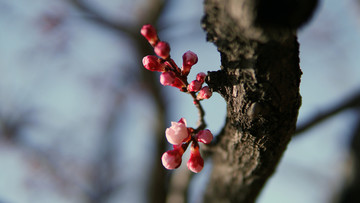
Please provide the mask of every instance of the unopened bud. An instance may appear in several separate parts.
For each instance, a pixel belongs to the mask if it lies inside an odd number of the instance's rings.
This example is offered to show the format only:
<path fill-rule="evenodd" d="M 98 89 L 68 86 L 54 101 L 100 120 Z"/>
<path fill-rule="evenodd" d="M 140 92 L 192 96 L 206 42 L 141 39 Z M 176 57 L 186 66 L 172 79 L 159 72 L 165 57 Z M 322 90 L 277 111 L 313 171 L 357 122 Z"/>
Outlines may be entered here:
<path fill-rule="evenodd" d="M 201 72 L 197 74 L 196 79 L 198 81 L 202 84 L 204 83 L 206 75 L 204 72 Z"/>
<path fill-rule="evenodd" d="M 205 144 L 209 144 L 212 140 L 213 139 L 213 135 L 210 130 L 206 129 L 204 130 L 202 130 L 198 132 L 196 136 L 197 140 L 197 141 L 201 142 Z"/>
<path fill-rule="evenodd" d="M 182 150 L 181 148 L 177 148 L 177 149 L 170 150 L 166 152 L 162 155 L 162 163 L 165 168 L 170 170 L 178 168 L 181 164 L 182 160 L 182 154 L 183 154 L 181 150 Z"/>
<path fill-rule="evenodd" d="M 190 157 L 187 163 L 187 167 L 193 172 L 196 173 L 200 172 L 203 168 L 204 164 L 204 161 L 200 154 L 199 149 L 199 147 L 197 146 L 191 145 Z"/>
<path fill-rule="evenodd" d="M 197 63 L 198 59 L 197 55 L 194 53 L 190 51 L 186 51 L 188 52 L 184 53 L 182 58 L 183 58 L 182 74 L 184 75 L 188 75 L 190 71 L 192 66 Z"/>
<path fill-rule="evenodd" d="M 163 41 L 161 41 L 157 43 L 154 49 L 155 53 L 160 57 L 164 59 L 167 59 L 169 57 L 170 53 L 170 47 L 168 43 Z"/>
<path fill-rule="evenodd" d="M 197 80 L 192 81 L 187 87 L 188 91 L 193 92 L 197 92 L 201 89 L 201 85 L 203 85 Z"/>
<path fill-rule="evenodd" d="M 161 72 L 165 71 L 166 64 L 161 63 L 159 58 L 153 55 L 148 55 L 143 58 L 142 62 L 145 68 L 151 71 L 157 71 Z"/>
<path fill-rule="evenodd" d="M 193 65 L 197 63 L 198 59 L 197 55 L 191 51 L 187 51 L 187 52 L 183 54 L 183 65 L 193 66 Z"/>
<path fill-rule="evenodd" d="M 212 93 L 209 88 L 208 86 L 204 86 L 199 92 L 197 96 L 197 100 L 209 99 L 212 95 Z"/>
<path fill-rule="evenodd" d="M 175 74 L 172 72 L 163 72 L 160 76 L 160 83 L 165 86 L 169 86 L 172 85 L 175 79 Z"/>
<path fill-rule="evenodd" d="M 144 25 L 141 29 L 141 33 L 148 41 L 152 46 L 155 46 L 159 40 L 157 34 L 157 33 L 155 29 L 152 25 L 148 24 L 146 25 Z"/>

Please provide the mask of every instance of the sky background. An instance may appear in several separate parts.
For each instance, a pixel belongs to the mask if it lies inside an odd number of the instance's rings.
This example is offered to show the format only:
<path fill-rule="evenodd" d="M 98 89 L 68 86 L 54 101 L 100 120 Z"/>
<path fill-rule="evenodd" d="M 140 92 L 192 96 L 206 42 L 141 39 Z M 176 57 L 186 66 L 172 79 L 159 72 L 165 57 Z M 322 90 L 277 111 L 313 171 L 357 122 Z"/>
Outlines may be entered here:
<path fill-rule="evenodd" d="M 123 186 L 108 202 L 146 202 L 145 185 L 148 180 L 147 167 L 151 166 L 153 148 L 151 132 L 154 118 L 153 104 L 144 90 L 135 82 L 142 62 L 133 60 L 137 53 L 128 38 L 95 25 L 83 15 L 60 0 L 53 1 L 39 0 L 0 0 L 0 117 L 14 122 L 22 119 L 25 123 L 19 132 L 21 145 L 12 144 L 0 139 L 0 203 L 21 203 L 36 202 L 41 203 L 84 202 L 83 197 L 79 196 L 79 191 L 89 191 L 87 179 L 98 155 L 100 143 L 104 142 L 104 122 L 116 105 L 119 116 L 116 121 L 116 128 L 110 135 L 116 148 L 116 168 L 118 172 L 113 178 Z M 299 124 L 319 113 L 339 104 L 345 98 L 360 90 L 360 60 L 359 56 L 360 44 L 360 7 L 355 0 L 322 0 L 311 22 L 299 31 L 301 68 L 303 72 L 301 85 L 302 105 L 299 116 Z M 342 187 L 350 135 L 355 124 L 356 114 L 346 111 L 322 123 L 292 140 L 275 174 L 266 185 L 258 200 L 259 203 L 305 202 L 312 203 L 330 202 Z M 172 57 L 180 65 L 182 53 L 190 50 L 196 53 L 200 59 L 188 77 L 191 81 L 199 71 L 214 71 L 219 69 L 220 58 L 215 46 L 205 40 L 205 34 L 199 25 L 203 14 L 202 1 L 183 0 L 170 2 L 158 25 L 161 39 L 170 43 Z M 146 1 L 114 0 L 101 1 L 91 0 L 90 2 L 110 18 L 129 23 L 137 22 L 134 13 L 141 15 L 141 9 L 146 7 Z M 170 87 L 163 87 L 171 110 L 170 119 L 177 122 L 182 116 L 187 119 L 189 126 L 196 126 L 197 112 L 190 97 Z M 212 98 L 203 102 L 209 129 L 216 135 L 225 122 L 225 102 L 216 92 Z M 191 191 L 202 191 L 212 164 L 208 163 L 203 172 L 195 176 Z M 53 15 L 61 20 L 57 26 L 48 23 Z M 197 196 L 189 195 L 193 203 L 199 200 Z M 44 160 L 52 164 L 43 165 Z M 61 179 L 66 179 L 68 183 L 63 183 Z"/>

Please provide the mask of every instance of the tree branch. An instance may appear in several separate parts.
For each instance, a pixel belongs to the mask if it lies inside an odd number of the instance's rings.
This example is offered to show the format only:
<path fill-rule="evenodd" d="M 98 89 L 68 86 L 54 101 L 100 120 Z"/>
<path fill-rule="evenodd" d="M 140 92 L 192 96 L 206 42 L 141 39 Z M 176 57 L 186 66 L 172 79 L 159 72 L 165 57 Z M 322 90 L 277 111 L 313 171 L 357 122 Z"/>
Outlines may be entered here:
<path fill-rule="evenodd" d="M 347 174 L 348 181 L 348 185 L 346 185 L 343 189 L 342 193 L 336 202 L 341 203 L 355 203 L 360 202 L 360 116 L 358 116 L 357 121 L 357 123 L 353 132 L 350 149 L 351 160 L 351 169 L 349 170 L 349 174 Z M 360 110 L 358 110 L 358 113 L 360 113 Z"/>
<path fill-rule="evenodd" d="M 181 203 L 187 203 L 188 201 L 188 187 L 192 177 L 194 173 L 189 170 L 187 169 L 189 168 L 178 168 L 171 177 L 167 199 L 167 202 L 172 203 L 172 202 Z"/>
<path fill-rule="evenodd" d="M 119 32 L 119 31 L 124 33 L 130 36 L 134 36 L 134 35 L 138 34 L 138 32 L 135 27 L 130 27 L 130 26 L 113 21 L 107 18 L 94 8 L 85 3 L 81 0 L 65 0 L 67 1 L 73 5 L 74 7 L 87 14 L 91 17 L 87 18 L 89 19 L 96 23 L 109 29 L 109 28 L 115 31 Z"/>
<path fill-rule="evenodd" d="M 353 95 L 350 97 L 344 100 L 344 102 L 335 107 L 317 115 L 310 119 L 306 122 L 298 127 L 296 131 L 294 136 L 296 136 L 300 134 L 322 122 L 343 111 L 353 108 L 359 108 L 360 106 L 360 91 L 358 91 L 357 94 Z"/>
<path fill-rule="evenodd" d="M 153 116 L 157 119 L 155 119 L 154 140 L 156 152 L 155 150 L 154 154 L 155 160 L 153 161 L 154 167 L 149 171 L 150 181 L 148 187 L 148 194 L 150 203 L 165 203 L 168 190 L 167 191 L 168 176 L 166 176 L 167 171 L 163 168 L 160 157 L 165 150 L 167 145 L 164 134 L 164 130 L 166 127 L 167 116 L 168 110 L 166 104 L 166 96 L 162 94 L 160 90 L 160 86 L 159 81 L 157 76 L 151 72 L 141 67 L 141 80 L 149 92 L 153 97 L 157 114 Z M 155 25 L 165 8 L 168 1 L 160 0 L 152 0 L 147 8 L 148 17 L 145 19 L 140 19 L 140 24 L 150 24 Z M 153 52 L 150 46 L 144 42 L 143 36 L 137 34 L 135 38 L 136 46 L 138 49 L 139 56 L 144 56 L 149 54 Z M 141 61 L 141 58 L 139 58 L 135 61 Z M 136 31 L 140 32 L 140 28 Z"/>
<path fill-rule="evenodd" d="M 111 105 L 111 106 L 107 112 L 107 116 L 104 122 L 101 142 L 99 144 L 98 155 L 96 158 L 92 168 L 93 169 L 91 179 L 92 192 L 88 197 L 88 203 L 96 203 L 107 202 L 109 198 L 116 190 L 120 188 L 121 184 L 115 182 L 115 173 L 119 173 L 116 169 L 115 157 L 116 155 L 116 134 L 115 132 L 118 124 L 117 123 L 118 117 L 122 114 L 118 112 L 124 104 L 120 101 L 115 100 L 121 98 L 124 99 L 124 96 L 116 95 L 120 93 L 114 92 L 115 101 Z"/>

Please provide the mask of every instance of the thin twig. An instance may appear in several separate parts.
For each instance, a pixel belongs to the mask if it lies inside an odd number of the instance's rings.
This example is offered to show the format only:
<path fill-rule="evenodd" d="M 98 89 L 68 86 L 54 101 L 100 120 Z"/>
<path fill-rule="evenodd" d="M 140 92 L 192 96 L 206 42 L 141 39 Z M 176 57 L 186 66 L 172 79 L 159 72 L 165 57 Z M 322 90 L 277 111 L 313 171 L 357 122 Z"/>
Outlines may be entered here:
<path fill-rule="evenodd" d="M 201 130 L 205 129 L 207 125 L 204 118 L 205 114 L 205 112 L 200 102 L 196 97 L 196 94 L 194 92 L 190 92 L 190 94 L 193 98 L 194 100 L 194 104 L 198 110 L 198 114 L 199 118 L 197 125 L 198 123 L 198 127 L 195 129 L 194 133 L 196 133 L 200 131 Z"/>

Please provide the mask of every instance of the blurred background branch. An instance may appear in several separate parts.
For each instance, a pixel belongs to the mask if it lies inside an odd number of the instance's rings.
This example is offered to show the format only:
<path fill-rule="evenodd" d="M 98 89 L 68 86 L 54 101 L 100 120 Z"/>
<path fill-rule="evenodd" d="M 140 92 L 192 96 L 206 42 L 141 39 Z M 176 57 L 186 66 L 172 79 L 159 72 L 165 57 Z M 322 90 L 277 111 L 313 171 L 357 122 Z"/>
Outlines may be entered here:
<path fill-rule="evenodd" d="M 84 17 L 106 28 L 107 29 L 111 29 L 118 32 L 122 32 L 126 34 L 130 37 L 135 37 L 138 33 L 136 29 L 136 27 L 131 27 L 130 25 L 126 24 L 120 24 L 122 23 L 116 21 L 112 21 L 112 20 L 107 18 L 102 14 L 94 8 L 89 5 L 82 0 L 65 0 L 67 1 L 80 11 L 84 13 Z"/>
<path fill-rule="evenodd" d="M 346 181 L 344 185 L 343 189 L 340 194 L 339 197 L 335 198 L 334 202 L 343 203 L 353 203 L 360 202 L 360 109 L 357 109 L 357 112 L 358 116 L 355 129 L 353 130 L 349 150 L 350 154 L 348 171 L 347 169 L 346 172 Z"/>
<path fill-rule="evenodd" d="M 353 109 L 359 109 L 360 107 L 360 91 L 354 91 L 351 95 L 350 97 L 343 99 L 342 103 L 341 103 L 336 106 L 317 114 L 310 119 L 306 120 L 306 122 L 299 125 L 296 130 L 295 134 L 296 136 L 300 134 L 326 120 L 329 119 L 346 110 Z"/>

